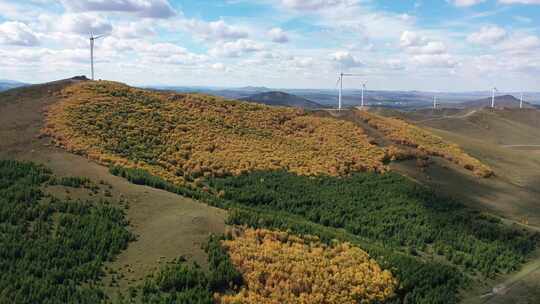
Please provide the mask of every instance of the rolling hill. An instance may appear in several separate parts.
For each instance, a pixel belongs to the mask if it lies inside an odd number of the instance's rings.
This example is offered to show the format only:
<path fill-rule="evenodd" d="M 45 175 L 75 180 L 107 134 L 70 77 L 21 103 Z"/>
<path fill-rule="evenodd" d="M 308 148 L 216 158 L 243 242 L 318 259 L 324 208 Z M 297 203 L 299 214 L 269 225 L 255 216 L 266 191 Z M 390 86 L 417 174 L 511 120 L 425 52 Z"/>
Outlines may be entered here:
<path fill-rule="evenodd" d="M 272 106 L 281 106 L 301 108 L 309 109 L 313 109 L 324 108 L 324 106 L 310 100 L 294 95 L 283 92 L 275 91 L 266 92 L 255 94 L 245 98 L 240 99 L 246 101 L 260 103 Z"/>
<path fill-rule="evenodd" d="M 520 100 L 516 98 L 512 95 L 504 95 L 500 96 L 495 96 L 495 106 L 498 108 L 520 108 Z M 482 108 L 491 107 L 492 98 L 485 98 L 483 99 L 475 100 L 461 103 L 455 106 L 462 108 Z M 525 102 L 523 104 L 523 108 L 534 108 L 534 106 L 529 103 Z"/>
<path fill-rule="evenodd" d="M 426 126 L 415 126 L 403 119 L 389 119 L 375 113 L 360 113 L 356 110 L 337 111 L 327 110 L 309 111 L 229 100 L 203 94 L 185 94 L 137 89 L 119 83 L 75 78 L 47 84 L 24 87 L 0 94 L 0 159 L 16 159 L 44 164 L 66 185 L 83 184 L 82 189 L 63 188 L 55 184 L 35 185 L 66 199 L 79 198 L 91 205 L 104 200 L 125 211 L 126 228 L 137 237 L 104 264 L 94 263 L 90 284 L 74 282 L 73 289 L 91 287 L 93 292 L 80 295 L 82 303 L 90 303 L 94 294 L 113 300 L 120 293 L 129 303 L 160 302 L 170 298 L 222 303 L 287 303 L 302 299 L 323 299 L 330 303 L 459 303 L 463 288 L 513 272 L 528 259 L 538 244 L 538 239 L 523 227 L 512 226 L 487 212 L 482 212 L 463 197 L 444 194 L 444 189 L 458 188 L 460 192 L 485 193 L 486 189 L 476 185 L 498 187 L 503 172 L 487 157 L 497 176 L 471 173 L 492 169 L 482 165 L 485 156 L 458 138 L 462 148 L 443 132 Z M 24 209 L 18 198 L 26 195 L 23 188 L 14 187 L 10 199 L 18 211 Z M 32 226 L 26 235 L 10 238 L 34 242 L 28 236 L 45 228 Z M 17 290 L 9 280 L 3 280 L 0 287 L 12 294 Z M 433 187 L 423 175 L 430 175 L 433 182 L 444 180 L 448 183 Z M 330 271 L 318 274 L 314 265 L 329 265 Z M 62 224 L 77 223 L 74 218 L 60 215 Z M 33 302 L 46 302 L 48 294 L 38 294 Z M 50 231 L 62 236 L 53 218 Z M 537 122 L 532 114 L 526 121 L 532 127 Z M 55 206 L 69 210 L 66 205 L 53 201 Z M 207 239 L 210 233 L 227 236 Z M 509 113 L 506 120 L 520 120 Z M 471 184 L 463 192 L 463 180 Z M 313 263 L 295 263 L 307 259 Z M 73 256 L 68 247 L 65 255 Z M 339 282 L 327 284 L 337 277 Z"/>
<path fill-rule="evenodd" d="M 27 84 L 22 82 L 10 80 L 4 80 L 0 79 L 0 91 L 3 91 L 29 85 Z"/>

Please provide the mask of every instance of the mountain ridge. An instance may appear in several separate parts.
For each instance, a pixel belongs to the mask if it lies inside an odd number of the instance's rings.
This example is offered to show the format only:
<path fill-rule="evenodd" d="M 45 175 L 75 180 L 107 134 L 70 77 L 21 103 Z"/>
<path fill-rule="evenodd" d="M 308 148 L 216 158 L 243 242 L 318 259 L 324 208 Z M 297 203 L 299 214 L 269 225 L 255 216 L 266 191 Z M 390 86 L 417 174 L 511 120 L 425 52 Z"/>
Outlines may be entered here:
<path fill-rule="evenodd" d="M 320 104 L 305 98 L 295 95 L 279 91 L 270 91 L 256 94 L 240 99 L 240 100 L 244 101 L 260 103 L 273 106 L 282 106 L 303 108 L 310 109 L 324 108 L 324 106 Z"/>

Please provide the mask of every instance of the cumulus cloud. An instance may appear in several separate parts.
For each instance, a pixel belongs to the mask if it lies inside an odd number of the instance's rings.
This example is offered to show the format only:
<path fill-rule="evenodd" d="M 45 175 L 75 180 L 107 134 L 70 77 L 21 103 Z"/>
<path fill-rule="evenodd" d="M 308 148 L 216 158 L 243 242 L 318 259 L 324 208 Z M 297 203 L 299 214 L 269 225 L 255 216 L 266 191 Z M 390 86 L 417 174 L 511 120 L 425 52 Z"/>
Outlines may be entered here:
<path fill-rule="evenodd" d="M 87 36 L 92 33 L 95 34 L 109 34 L 112 30 L 112 24 L 107 20 L 95 14 L 87 13 L 69 13 L 64 15 L 58 20 L 50 20 L 50 22 L 53 22 L 53 26 L 57 32 L 69 32 Z"/>
<path fill-rule="evenodd" d="M 408 31 L 404 31 L 401 36 L 400 39 L 400 46 L 405 48 L 410 47 L 418 46 L 420 45 L 424 45 L 426 42 L 426 38 L 421 36 L 418 34 L 414 32 Z"/>
<path fill-rule="evenodd" d="M 515 34 L 510 37 L 496 46 L 496 49 L 499 49 L 503 51 L 515 54 L 532 52 L 540 50 L 540 39 L 538 36 L 526 34 Z"/>
<path fill-rule="evenodd" d="M 130 39 L 139 38 L 156 35 L 156 32 L 153 26 L 143 21 L 137 22 L 130 22 L 126 24 L 122 24 L 115 27 L 114 31 L 114 35 L 123 38 Z"/>
<path fill-rule="evenodd" d="M 457 67 L 458 63 L 451 55 L 447 54 L 423 54 L 419 55 L 412 56 L 412 62 L 424 67 L 433 68 L 450 68 Z"/>
<path fill-rule="evenodd" d="M 330 55 L 331 60 L 337 63 L 343 68 L 347 68 L 358 67 L 363 66 L 363 63 L 349 52 L 347 51 L 339 51 Z"/>
<path fill-rule="evenodd" d="M 486 26 L 481 28 L 479 32 L 473 33 L 467 37 L 467 41 L 472 42 L 470 43 L 485 45 L 489 44 L 493 44 L 502 41 L 506 37 L 507 33 L 504 29 L 497 26 Z"/>
<path fill-rule="evenodd" d="M 485 2 L 485 0 L 448 0 L 456 6 L 461 7 L 467 7 L 476 5 L 480 3 Z M 540 0 L 498 0 L 499 3 L 504 4 L 521 4 L 536 5 L 540 4 Z"/>
<path fill-rule="evenodd" d="M 235 57 L 239 57 L 246 54 L 259 52 L 263 50 L 264 46 L 260 43 L 252 40 L 246 39 L 240 39 L 235 41 L 229 42 L 221 42 L 216 45 L 216 47 L 210 50 L 210 54 L 217 57 L 221 56 L 234 58 Z"/>
<path fill-rule="evenodd" d="M 16 45 L 21 46 L 35 46 L 39 44 L 39 41 L 36 33 L 32 31 L 32 29 L 25 24 L 21 22 L 13 21 L 15 22 L 5 22 L 0 25 L 0 44 Z"/>
<path fill-rule="evenodd" d="M 458 65 L 458 62 L 448 52 L 446 45 L 440 41 L 434 40 L 412 31 L 404 31 L 400 38 L 400 45 L 410 56 L 410 61 L 414 64 L 422 67 L 435 68 L 452 68 Z"/>
<path fill-rule="evenodd" d="M 486 1 L 484 0 L 451 0 L 451 1 L 455 6 L 462 7 L 467 7 L 479 4 L 480 3 Z"/>
<path fill-rule="evenodd" d="M 211 65 L 211 67 L 213 70 L 220 71 L 225 71 L 226 69 L 225 65 L 222 63 L 215 63 Z"/>
<path fill-rule="evenodd" d="M 540 4 L 540 0 L 499 0 L 500 3 L 507 4 Z"/>
<path fill-rule="evenodd" d="M 350 4 L 354 2 L 350 0 L 281 0 L 281 4 L 285 7 L 297 10 L 318 10 L 331 7 L 334 7 L 338 5 Z"/>
<path fill-rule="evenodd" d="M 540 38 L 537 36 L 529 34 L 526 32 L 515 32 L 509 33 L 502 28 L 495 26 L 489 26 L 485 27 L 482 27 L 480 31 L 469 35 L 466 39 L 471 43 L 489 46 L 493 49 L 496 50 L 514 54 L 521 53 L 525 53 L 535 51 L 540 48 Z"/>
<path fill-rule="evenodd" d="M 400 46 L 408 52 L 414 54 L 442 54 L 446 52 L 447 48 L 443 42 L 431 40 L 414 32 L 408 31 L 404 31 L 400 38 Z"/>
<path fill-rule="evenodd" d="M 235 40 L 249 37 L 247 31 L 238 27 L 227 24 L 225 21 L 221 20 L 210 22 L 201 21 L 201 20 L 192 19 L 190 20 L 183 20 L 181 23 L 182 26 L 193 34 L 205 40 L 209 40 L 213 41 L 218 40 Z"/>
<path fill-rule="evenodd" d="M 141 17 L 154 18 L 168 18 L 177 14 L 167 0 L 60 0 L 63 5 L 69 10 L 76 12 L 96 12 L 100 11 L 117 12 L 125 12 L 134 13 Z"/>
<path fill-rule="evenodd" d="M 140 57 L 143 63 L 155 63 L 179 65 L 194 65 L 203 63 L 208 61 L 208 56 L 193 53 L 182 47 L 172 43 L 153 43 L 142 41 L 134 44 L 134 48 Z"/>
<path fill-rule="evenodd" d="M 273 42 L 278 43 L 285 43 L 289 42 L 289 39 L 287 34 L 280 28 L 272 28 L 268 33 Z"/>

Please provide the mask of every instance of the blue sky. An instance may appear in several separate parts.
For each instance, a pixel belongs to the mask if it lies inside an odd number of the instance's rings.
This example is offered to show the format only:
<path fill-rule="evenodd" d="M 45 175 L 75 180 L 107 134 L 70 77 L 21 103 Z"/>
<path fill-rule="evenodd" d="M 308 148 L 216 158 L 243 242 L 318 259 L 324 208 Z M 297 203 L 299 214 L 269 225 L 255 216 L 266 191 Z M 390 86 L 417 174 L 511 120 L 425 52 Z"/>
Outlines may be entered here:
<path fill-rule="evenodd" d="M 506 91 L 540 91 L 540 0 L 308 0 L 0 0 L 0 79 L 13 79 L 30 82 L 41 82 L 89 73 L 89 57 L 88 34 L 107 34 L 96 43 L 96 74 L 99 78 L 115 80 L 137 85 L 262 86 L 281 88 L 333 88 L 339 70 L 364 75 L 356 79 L 350 79 L 348 85 L 353 88 L 365 81 L 371 89 L 449 91 L 486 90 L 494 86 Z"/>

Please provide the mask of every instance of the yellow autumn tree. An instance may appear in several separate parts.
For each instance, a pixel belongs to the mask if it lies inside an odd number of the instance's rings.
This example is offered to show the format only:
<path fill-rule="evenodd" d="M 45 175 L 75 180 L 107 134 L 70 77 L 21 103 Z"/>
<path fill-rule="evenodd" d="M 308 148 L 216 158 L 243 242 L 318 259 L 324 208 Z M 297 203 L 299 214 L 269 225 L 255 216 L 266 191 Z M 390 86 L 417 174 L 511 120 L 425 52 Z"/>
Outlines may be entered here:
<path fill-rule="evenodd" d="M 232 262 L 243 275 L 246 285 L 235 295 L 216 295 L 217 302 L 224 304 L 252 303 L 265 304 L 283 303 L 328 304 L 352 304 L 381 302 L 395 294 L 397 282 L 390 272 L 381 268 L 366 252 L 348 243 L 323 244 L 315 236 L 300 237 L 284 232 L 261 229 L 246 229 L 240 231 L 233 239 L 223 241 L 223 245 L 228 251 Z"/>
<path fill-rule="evenodd" d="M 457 145 L 446 141 L 438 136 L 398 118 L 385 117 L 366 111 L 356 110 L 355 114 L 372 127 L 382 132 L 385 136 L 396 143 L 407 146 L 413 147 L 429 155 L 442 157 L 459 165 L 481 177 L 490 177 L 493 173 L 491 168 L 465 152 Z"/>
<path fill-rule="evenodd" d="M 337 176 L 359 171 L 386 171 L 382 162 L 385 156 L 383 149 L 371 144 L 362 129 L 350 122 L 310 115 L 299 109 L 266 106 L 258 104 L 226 100 L 222 98 L 198 94 L 178 94 L 137 89 L 118 83 L 101 81 L 74 84 L 63 91 L 59 102 L 49 107 L 46 112 L 46 125 L 43 132 L 52 137 L 56 144 L 76 153 L 83 154 L 94 160 L 107 165 L 119 165 L 144 169 L 173 183 L 182 184 L 207 176 L 237 175 L 256 170 L 274 170 L 283 169 L 301 175 L 316 175 L 325 174 Z"/>

